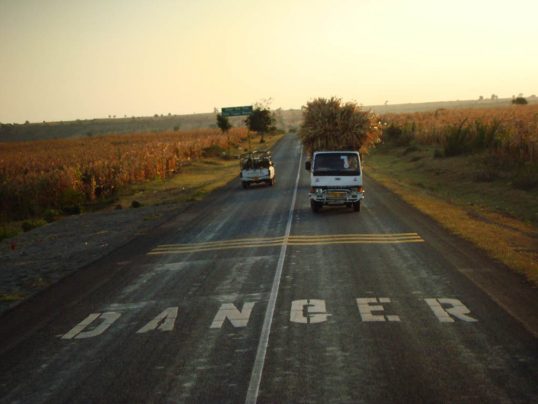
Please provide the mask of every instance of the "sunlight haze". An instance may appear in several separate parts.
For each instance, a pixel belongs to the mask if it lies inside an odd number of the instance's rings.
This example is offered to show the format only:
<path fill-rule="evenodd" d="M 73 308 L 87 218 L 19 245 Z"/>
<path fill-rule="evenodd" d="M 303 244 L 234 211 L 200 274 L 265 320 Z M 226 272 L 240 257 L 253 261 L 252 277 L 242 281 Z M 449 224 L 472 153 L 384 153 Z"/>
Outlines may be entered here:
<path fill-rule="evenodd" d="M 271 108 L 297 109 L 313 98 L 335 96 L 367 105 L 469 99 L 488 98 L 493 94 L 507 98 L 520 93 L 526 96 L 538 93 L 538 23 L 538 3 L 534 0 L 458 0 L 452 1 L 420 0 L 345 0 L 251 1 L 241 0 L 154 1 L 144 0 L 48 1 L 26 0 L 16 1 L 0 0 L 0 122 L 29 122 L 166 114 L 184 114 L 210 112 L 215 108 L 251 104 L 271 98 Z"/>

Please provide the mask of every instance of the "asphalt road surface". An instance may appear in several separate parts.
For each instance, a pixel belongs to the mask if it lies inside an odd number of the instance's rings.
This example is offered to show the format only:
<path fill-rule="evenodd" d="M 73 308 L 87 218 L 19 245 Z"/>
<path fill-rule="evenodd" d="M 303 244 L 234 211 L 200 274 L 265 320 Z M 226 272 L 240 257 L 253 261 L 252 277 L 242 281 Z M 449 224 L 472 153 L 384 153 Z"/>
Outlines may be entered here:
<path fill-rule="evenodd" d="M 323 209 L 318 215 L 311 212 L 307 197 L 309 182 L 298 138 L 288 134 L 273 152 L 277 173 L 277 185 L 241 189 L 239 179 L 165 225 L 139 238 L 0 317 L 0 399 L 1 403 L 158 402 L 217 402 L 221 403 L 346 402 L 538 402 L 538 345 L 535 330 L 505 301 L 510 293 L 520 294 L 523 311 L 536 315 L 538 294 L 516 276 L 489 290 L 483 279 L 504 276 L 505 270 L 444 230 L 370 179 L 365 180 L 366 196 L 360 214 L 345 208 Z M 498 298 L 489 291 L 497 288 L 505 297 Z M 480 282 L 475 274 L 487 274 Z"/>

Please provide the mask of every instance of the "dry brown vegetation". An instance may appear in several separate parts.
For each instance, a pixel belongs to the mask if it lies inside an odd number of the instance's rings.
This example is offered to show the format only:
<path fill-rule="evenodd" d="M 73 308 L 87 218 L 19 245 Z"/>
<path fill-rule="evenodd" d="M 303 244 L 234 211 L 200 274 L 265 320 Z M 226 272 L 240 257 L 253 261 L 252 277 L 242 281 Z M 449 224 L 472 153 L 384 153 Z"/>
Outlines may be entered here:
<path fill-rule="evenodd" d="M 471 241 L 493 257 L 525 275 L 538 285 L 537 244 L 538 202 L 538 105 L 525 105 L 483 109 L 460 109 L 401 114 L 385 114 L 382 118 L 384 144 L 377 148 L 367 159 L 369 174 L 397 193 L 404 199 L 435 219 L 449 230 Z"/>
<path fill-rule="evenodd" d="M 198 130 L 185 132 L 174 131 L 157 133 L 108 136 L 104 137 L 12 143 L 0 143 L 0 220 L 19 220 L 31 217 L 38 217 L 63 213 L 77 213 L 86 204 L 112 196 L 122 186 L 160 178 L 165 179 L 179 172 L 184 165 L 207 154 L 221 153 L 228 149 L 229 144 L 236 144 L 248 136 L 245 128 L 234 128 L 225 136 L 217 129 Z"/>
<path fill-rule="evenodd" d="M 516 105 L 502 108 L 437 110 L 433 112 L 422 112 L 403 114 L 385 114 L 382 118 L 385 127 L 384 134 L 385 139 L 396 143 L 405 144 L 415 141 L 421 144 L 433 144 L 441 146 L 439 157 L 473 153 L 487 149 L 495 153 L 497 157 L 507 161 L 534 162 L 538 161 L 538 105 L 530 105 L 520 106 Z"/>
<path fill-rule="evenodd" d="M 303 109 L 303 122 L 299 134 L 303 144 L 308 153 L 318 150 L 344 149 L 365 151 L 376 142 L 380 135 L 377 125 L 377 117 L 368 111 L 363 110 L 360 106 L 353 102 L 344 103 L 339 99 L 334 97 L 329 99 L 319 98 L 309 102 Z"/>

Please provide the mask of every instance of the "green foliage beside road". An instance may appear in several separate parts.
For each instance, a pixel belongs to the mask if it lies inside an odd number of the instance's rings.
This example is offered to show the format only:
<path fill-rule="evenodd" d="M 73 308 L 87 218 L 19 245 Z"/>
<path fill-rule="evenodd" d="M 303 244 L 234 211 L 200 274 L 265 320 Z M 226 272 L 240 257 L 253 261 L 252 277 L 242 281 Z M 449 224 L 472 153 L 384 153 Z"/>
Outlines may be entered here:
<path fill-rule="evenodd" d="M 263 143 L 264 141 L 264 135 L 274 129 L 273 124 L 275 120 L 269 108 L 264 107 L 260 106 L 256 106 L 252 112 L 245 120 L 245 122 L 250 131 L 258 132 L 261 136 L 260 142 Z"/>
<path fill-rule="evenodd" d="M 329 99 L 319 98 L 307 103 L 307 106 L 303 108 L 303 122 L 299 134 L 306 150 L 310 152 L 317 150 L 365 150 L 377 140 L 379 134 L 375 125 L 375 117 L 367 111 L 363 111 L 356 103 L 350 102 L 344 103 L 339 99 L 334 97 Z"/>

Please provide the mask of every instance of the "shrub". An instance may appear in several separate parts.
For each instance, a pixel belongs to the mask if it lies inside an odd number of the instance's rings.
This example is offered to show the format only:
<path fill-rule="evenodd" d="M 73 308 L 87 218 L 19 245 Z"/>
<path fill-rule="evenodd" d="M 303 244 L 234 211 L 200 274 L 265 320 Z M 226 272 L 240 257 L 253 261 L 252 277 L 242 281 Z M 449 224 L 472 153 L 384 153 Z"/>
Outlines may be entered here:
<path fill-rule="evenodd" d="M 474 175 L 473 180 L 476 182 L 492 182 L 498 178 L 499 176 L 497 172 L 493 170 L 489 169 L 486 168 L 478 172 Z"/>
<path fill-rule="evenodd" d="M 31 219 L 33 220 L 29 220 L 22 222 L 21 227 L 24 232 L 28 232 L 29 231 L 47 224 L 48 223 L 44 220 L 40 219 Z"/>
<path fill-rule="evenodd" d="M 488 148 L 497 146 L 499 144 L 498 133 L 501 127 L 501 122 L 495 119 L 490 123 L 484 122 L 481 120 L 476 120 L 474 123 L 474 138 L 472 142 L 472 147 L 474 151 L 479 151 Z"/>
<path fill-rule="evenodd" d="M 440 158 L 446 157 L 445 156 L 443 150 L 439 149 L 435 149 L 434 152 L 433 156 L 435 159 Z"/>
<path fill-rule="evenodd" d="M 391 124 L 383 129 L 383 139 L 389 142 L 393 142 L 396 143 L 402 135 L 403 132 L 401 128 L 391 123 Z"/>
<path fill-rule="evenodd" d="M 73 189 L 69 188 L 63 191 L 60 195 L 58 204 L 62 212 L 66 214 L 73 215 L 80 214 L 82 211 L 82 205 L 85 200 L 84 194 Z"/>
<path fill-rule="evenodd" d="M 420 148 L 419 147 L 415 145 L 412 145 L 408 147 L 403 151 L 402 155 L 406 155 L 420 150 Z"/>
<path fill-rule="evenodd" d="M 448 133 L 445 137 L 445 142 L 443 150 L 445 157 L 450 157 L 459 155 L 470 152 L 472 149 L 470 139 L 471 141 L 470 135 L 469 128 L 464 126 L 466 119 L 457 127 L 453 126 L 448 129 Z"/>
<path fill-rule="evenodd" d="M 225 149 L 220 146 L 216 144 L 214 144 L 210 146 L 204 149 L 203 149 L 202 153 L 203 157 L 221 157 L 226 154 L 226 153 Z"/>
<path fill-rule="evenodd" d="M 528 163 L 523 165 L 517 170 L 513 180 L 512 184 L 515 188 L 523 190 L 530 190 L 538 186 L 538 164 L 536 163 L 532 164 Z"/>
<path fill-rule="evenodd" d="M 54 221 L 60 216 L 60 212 L 55 209 L 48 208 L 50 209 L 46 209 L 43 214 L 43 219 L 48 223 L 50 223 Z"/>
<path fill-rule="evenodd" d="M 517 97 L 512 100 L 512 104 L 520 105 L 524 105 L 528 104 L 528 101 L 523 97 Z"/>
<path fill-rule="evenodd" d="M 3 225 L 5 226 L 0 226 L 0 241 L 4 239 L 9 238 L 16 236 L 19 232 L 20 231 L 13 227 Z"/>

